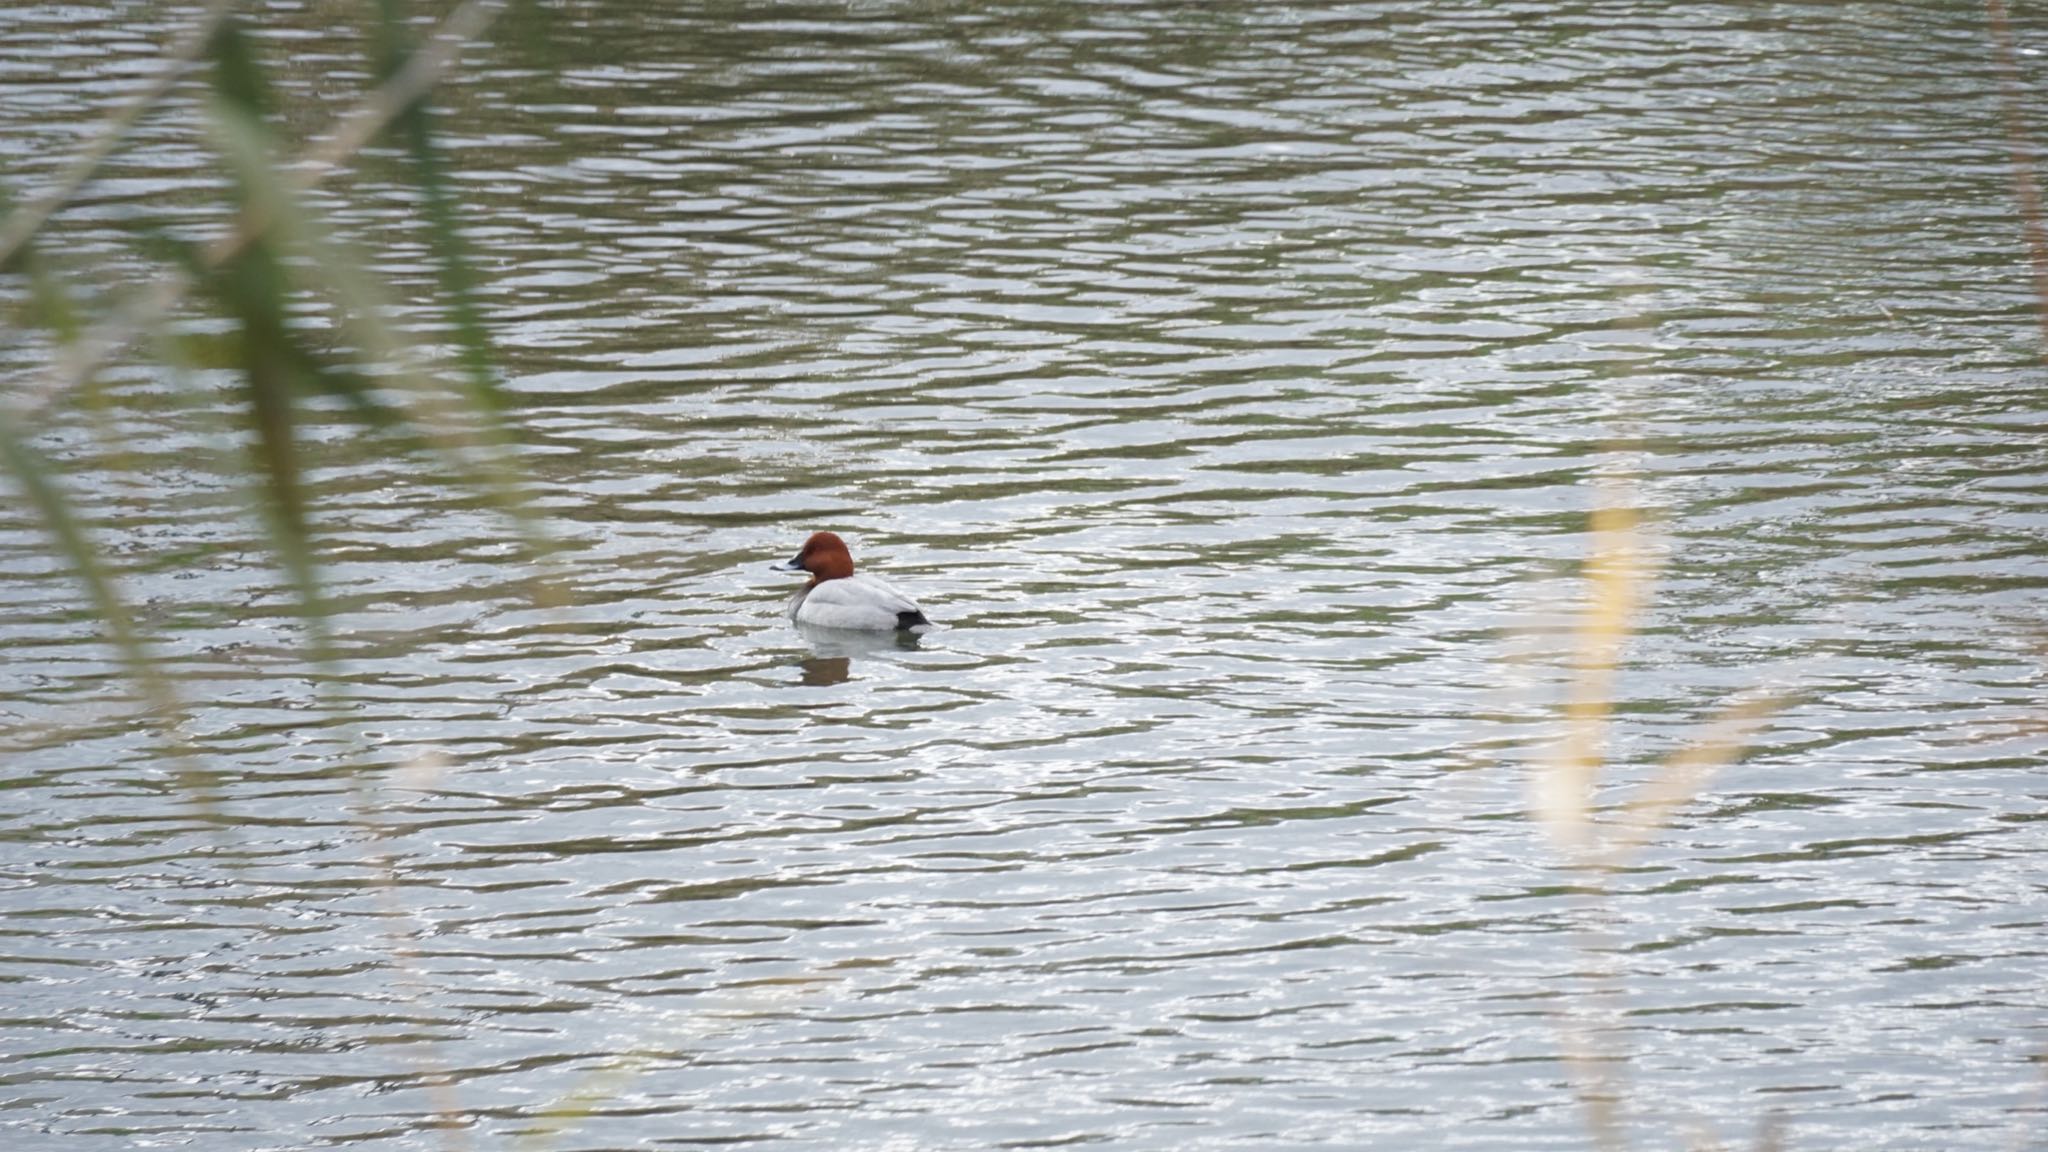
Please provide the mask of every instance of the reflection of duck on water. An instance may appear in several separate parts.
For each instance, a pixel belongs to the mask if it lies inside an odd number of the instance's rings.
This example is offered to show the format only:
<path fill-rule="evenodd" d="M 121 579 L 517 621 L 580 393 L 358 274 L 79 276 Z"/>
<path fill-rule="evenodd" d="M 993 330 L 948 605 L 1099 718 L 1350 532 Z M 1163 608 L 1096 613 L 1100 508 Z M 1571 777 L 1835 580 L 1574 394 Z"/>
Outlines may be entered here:
<path fill-rule="evenodd" d="M 799 660 L 799 666 L 802 670 L 801 683 L 807 686 L 830 686 L 842 683 L 850 678 L 851 659 L 845 656 L 821 657 L 813 656 Z"/>
<path fill-rule="evenodd" d="M 817 627 L 799 623 L 796 628 L 810 649 L 810 653 L 798 661 L 803 673 L 802 682 L 807 685 L 830 685 L 844 682 L 850 677 L 852 657 L 886 654 L 919 650 L 918 631 L 882 632 L 863 632 Z"/>

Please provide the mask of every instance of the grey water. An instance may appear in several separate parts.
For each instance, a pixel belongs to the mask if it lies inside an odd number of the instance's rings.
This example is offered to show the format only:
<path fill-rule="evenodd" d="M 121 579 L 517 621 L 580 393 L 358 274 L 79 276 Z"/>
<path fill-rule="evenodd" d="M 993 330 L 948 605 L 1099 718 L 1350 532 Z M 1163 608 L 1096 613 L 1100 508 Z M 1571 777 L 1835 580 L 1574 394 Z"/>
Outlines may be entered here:
<path fill-rule="evenodd" d="M 2018 87 L 2003 86 L 1983 6 L 1963 3 L 767 3 L 548 5 L 539 31 L 509 16 L 442 92 L 439 121 L 536 501 L 561 548 L 561 603 L 538 602 L 506 521 L 466 488 L 327 412 L 307 432 L 340 668 L 322 694 L 287 585 L 248 510 L 225 379 L 126 362 L 40 428 L 193 713 L 190 737 L 223 795 L 209 808 L 147 730 L 82 593 L 11 482 L 0 509 L 0 1129 L 23 1148 L 374 1149 L 1592 1148 L 1582 1051 L 1616 1100 L 1626 1147 L 2040 1149 L 2048 1069 L 2048 395 L 2007 112 L 2043 147 L 2048 13 L 2015 3 Z M 1600 800 L 1625 800 L 1733 700 L 1781 694 L 1763 728 L 1602 891 L 1532 812 L 1532 786 L 1558 736 L 1594 507 L 1632 504 L 1660 574 L 1618 671 Z M 180 6 L 24 4 L 0 16 L 0 179 L 17 200 L 37 191 L 194 15 Z M 152 116 L 56 227 L 75 266 L 119 265 L 145 219 L 204 224 L 217 170 L 191 117 Z M 943 625 L 915 641 L 805 636 L 784 621 L 778 560 L 827 527 Z M 356 13 L 281 1 L 252 8 L 288 135 L 314 135 L 370 82 Z M 416 204 L 380 153 L 320 199 L 380 276 L 425 298 L 433 278 Z M 0 392 L 33 380 L 41 351 L 10 336 Z"/>

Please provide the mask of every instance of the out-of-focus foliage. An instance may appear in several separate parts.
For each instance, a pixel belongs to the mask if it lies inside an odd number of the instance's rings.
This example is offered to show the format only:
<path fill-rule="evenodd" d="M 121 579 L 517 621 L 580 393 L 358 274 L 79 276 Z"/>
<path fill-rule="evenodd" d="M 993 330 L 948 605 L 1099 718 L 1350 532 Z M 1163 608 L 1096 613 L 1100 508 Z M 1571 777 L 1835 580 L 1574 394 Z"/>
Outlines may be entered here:
<path fill-rule="evenodd" d="M 260 34 L 224 3 L 212 3 L 166 53 L 156 77 L 110 115 L 54 180 L 39 188 L 12 187 L 0 229 L 0 287 L 12 303 L 11 338 L 40 340 L 51 350 L 45 371 L 0 382 L 0 470 L 82 584 L 94 614 L 161 724 L 176 725 L 175 690 L 157 674 L 148 636 L 124 600 L 119 575 L 71 493 L 79 478 L 38 440 L 72 408 L 103 404 L 96 383 L 108 369 L 141 356 L 171 388 L 203 371 L 232 373 L 232 428 L 245 456 L 248 495 L 305 623 L 305 656 L 317 666 L 331 663 L 314 494 L 302 440 L 308 404 L 336 401 L 392 450 L 426 456 L 503 508 L 531 558 L 545 553 L 543 537 L 523 505 L 495 368 L 434 126 L 433 88 L 502 13 L 504 0 L 467 0 L 417 43 L 402 0 L 382 0 L 363 14 L 374 87 L 303 141 L 290 138 L 278 109 Z M 200 237 L 139 219 L 135 247 L 149 262 L 75 268 L 54 234 L 100 168 L 148 117 L 190 117 L 217 165 L 220 204 L 206 206 L 222 224 Z M 308 193 L 374 144 L 397 146 L 400 173 L 421 203 L 447 351 L 430 356 L 395 319 L 397 297 L 325 223 Z"/>

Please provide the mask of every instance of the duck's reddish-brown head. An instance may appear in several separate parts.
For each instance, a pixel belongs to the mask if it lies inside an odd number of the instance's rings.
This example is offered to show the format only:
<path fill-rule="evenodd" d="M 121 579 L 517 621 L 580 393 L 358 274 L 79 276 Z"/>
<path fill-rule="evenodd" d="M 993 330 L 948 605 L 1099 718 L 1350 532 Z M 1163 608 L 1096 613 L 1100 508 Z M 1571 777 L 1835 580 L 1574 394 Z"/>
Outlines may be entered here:
<path fill-rule="evenodd" d="M 848 548 L 840 536 L 828 531 L 819 531 L 810 536 L 792 560 L 771 566 L 772 570 L 809 572 L 812 585 L 828 580 L 849 577 L 854 574 L 854 565 Z"/>

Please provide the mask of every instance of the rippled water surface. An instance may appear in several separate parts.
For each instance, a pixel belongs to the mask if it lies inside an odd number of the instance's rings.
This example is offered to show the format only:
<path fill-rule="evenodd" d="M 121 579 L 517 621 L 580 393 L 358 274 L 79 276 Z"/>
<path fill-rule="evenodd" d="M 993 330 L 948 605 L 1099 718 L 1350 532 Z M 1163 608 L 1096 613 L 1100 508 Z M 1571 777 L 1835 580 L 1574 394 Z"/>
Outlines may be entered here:
<path fill-rule="evenodd" d="M 1794 1149 L 2034 1149 L 2048 1104 L 2048 699 L 2048 400 L 1999 74 L 1981 5 L 1912 3 L 568 4 L 470 54 L 442 118 L 530 468 L 565 553 L 566 606 L 536 606 L 504 521 L 343 422 L 310 428 L 343 680 L 323 716 L 284 585 L 242 505 L 222 381 L 116 368 L 98 412 L 70 405 L 37 438 L 73 481 L 196 713 L 194 736 L 225 800 L 196 808 L 135 712 L 81 595 L 12 488 L 0 512 L 1 1124 L 21 1147 L 263 1149 L 1591 1147 L 1572 1049 L 1611 1069 L 1631 1148 L 1776 1137 Z M 1746 760 L 1723 770 L 1601 895 L 1530 817 L 1530 778 L 1556 726 L 1590 508 L 1634 503 L 1663 573 L 1620 674 L 1602 798 L 1618 801 L 1743 692 L 1786 692 Z M 15 197 L 45 186 L 96 116 L 141 80 L 189 12 L 27 5 L 0 17 L 0 153 Z M 219 179 L 189 118 L 153 117 L 57 228 L 81 267 L 131 249 L 131 221 L 192 218 Z M 788 580 L 766 570 L 816 528 L 835 528 L 944 626 L 914 642 L 804 636 L 780 617 Z M 325 5 L 271 5 L 261 20 L 288 133 L 314 133 L 366 83 L 361 44 Z M 325 200 L 329 215 L 401 286 L 432 281 L 413 203 L 375 157 Z M 2016 2 L 2018 122 L 2043 124 L 2048 12 Z M 40 352 L 14 341 L 3 354 L 15 388 Z"/>

